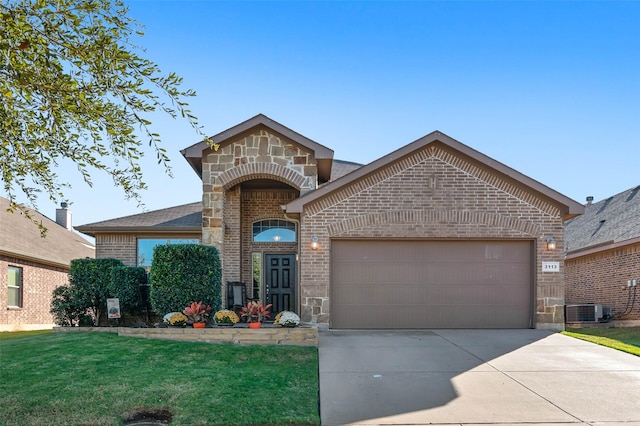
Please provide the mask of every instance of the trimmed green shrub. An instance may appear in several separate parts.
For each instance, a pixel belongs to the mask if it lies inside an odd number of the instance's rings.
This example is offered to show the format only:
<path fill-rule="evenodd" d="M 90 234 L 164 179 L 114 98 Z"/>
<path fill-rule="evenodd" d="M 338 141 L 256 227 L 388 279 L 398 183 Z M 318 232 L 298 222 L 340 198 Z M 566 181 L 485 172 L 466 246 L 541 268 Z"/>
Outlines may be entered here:
<path fill-rule="evenodd" d="M 170 312 L 181 311 L 193 301 L 201 301 L 212 307 L 213 313 L 221 308 L 221 266 L 218 252 L 215 247 L 190 244 L 172 244 L 155 246 L 150 273 L 150 297 L 152 308 L 156 313 L 163 315 Z"/>
<path fill-rule="evenodd" d="M 141 285 L 146 284 L 147 278 L 145 268 L 125 266 L 114 266 L 111 272 L 111 278 L 108 289 L 109 297 L 119 298 L 121 311 L 131 314 L 139 314 L 144 308 L 140 290 Z"/>
<path fill-rule="evenodd" d="M 53 292 L 50 312 L 53 315 L 55 324 L 66 327 L 78 324 L 80 316 L 84 313 L 86 309 L 81 308 L 75 305 L 71 297 L 70 287 L 67 285 L 56 287 Z"/>
<path fill-rule="evenodd" d="M 100 259 L 75 259 L 71 261 L 69 274 L 70 292 L 70 299 L 73 305 L 78 308 L 83 308 L 89 312 L 94 321 L 94 325 L 98 326 L 99 324 L 101 313 L 106 310 L 106 299 L 110 297 L 109 291 L 113 268 L 124 265 L 119 259 L 102 258 Z"/>

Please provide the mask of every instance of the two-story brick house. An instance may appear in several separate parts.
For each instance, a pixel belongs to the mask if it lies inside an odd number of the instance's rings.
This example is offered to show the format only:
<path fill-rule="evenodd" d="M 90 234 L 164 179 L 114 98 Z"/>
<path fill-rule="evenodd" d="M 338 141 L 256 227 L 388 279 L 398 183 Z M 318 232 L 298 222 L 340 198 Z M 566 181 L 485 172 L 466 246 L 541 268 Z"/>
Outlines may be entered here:
<path fill-rule="evenodd" d="M 564 328 L 563 221 L 582 213 L 584 206 L 437 131 L 365 166 L 332 159 L 334 152 L 261 114 L 181 151 L 202 181 L 202 202 L 82 226 L 77 229 L 96 237 L 97 257 L 115 256 L 132 265 L 148 261 L 149 245 L 187 239 L 218 247 L 222 257 L 224 282 L 246 282 L 249 295 L 274 303 L 274 311 L 289 309 L 299 312 L 304 322 L 327 323 L 333 328 Z"/>

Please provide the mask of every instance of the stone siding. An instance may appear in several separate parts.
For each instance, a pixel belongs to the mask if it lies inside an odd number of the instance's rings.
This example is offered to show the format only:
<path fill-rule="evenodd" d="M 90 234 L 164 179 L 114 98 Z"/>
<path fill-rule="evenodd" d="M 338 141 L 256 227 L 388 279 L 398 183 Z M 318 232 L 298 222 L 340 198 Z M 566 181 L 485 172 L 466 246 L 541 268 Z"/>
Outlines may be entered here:
<path fill-rule="evenodd" d="M 640 321 L 640 243 L 635 243 L 590 254 L 571 256 L 565 260 L 566 298 L 566 304 L 595 303 L 611 308 L 614 316 L 620 315 L 630 308 L 634 293 L 636 293 L 635 303 L 630 313 L 616 319 L 631 321 Z M 635 289 L 627 287 L 627 282 L 630 278 L 639 280 L 638 284 Z"/>
<path fill-rule="evenodd" d="M 60 286 L 68 284 L 68 270 L 63 268 L 49 266 L 27 261 L 12 257 L 0 256 L 0 283 L 4 283 L 0 287 L 0 299 L 6 304 L 0 308 L 0 331 L 11 331 L 45 329 L 51 329 L 54 324 L 54 319 L 50 311 L 53 290 Z M 23 286 L 22 291 L 22 308 L 10 307 L 6 305 L 7 298 L 8 266 L 22 267 Z"/>
<path fill-rule="evenodd" d="M 301 279 L 302 321 L 314 323 L 325 323 L 330 321 L 330 251 L 332 239 L 337 238 L 508 239 L 530 240 L 534 242 L 535 317 L 534 321 L 537 328 L 563 329 L 564 325 L 564 268 L 558 273 L 541 273 L 541 261 L 563 261 L 563 222 L 558 208 L 547 200 L 533 195 L 503 176 L 463 158 L 445 147 L 431 145 L 308 205 L 302 217 L 301 248 Z M 552 235 L 558 244 L 554 252 L 546 251 L 544 240 Z M 314 235 L 319 237 L 319 248 L 313 251 L 308 243 Z"/>
<path fill-rule="evenodd" d="M 298 327 L 292 328 L 264 326 L 259 329 L 251 329 L 244 327 L 215 327 L 202 329 L 186 328 L 138 328 L 116 327 L 112 328 L 84 327 L 56 327 L 53 331 L 62 332 L 97 331 L 117 333 L 121 336 L 182 341 L 213 343 L 229 343 L 245 345 L 251 344 L 268 345 L 318 346 L 318 329 L 309 327 Z"/>
<path fill-rule="evenodd" d="M 240 204 L 240 191 L 233 188 L 244 181 L 265 179 L 285 183 L 301 195 L 317 188 L 317 164 L 312 152 L 285 138 L 263 129 L 219 147 L 217 151 L 211 148 L 203 153 L 202 175 L 203 193 L 203 244 L 216 246 L 223 255 L 224 275 L 223 281 L 239 280 L 241 272 L 240 265 L 226 265 L 224 262 L 239 258 L 239 239 L 237 244 L 226 244 L 231 240 L 235 243 L 233 235 L 227 236 L 227 232 L 234 232 L 234 227 L 239 225 L 240 218 L 235 206 Z M 224 255 L 224 250 L 230 250 L 230 256 Z"/>

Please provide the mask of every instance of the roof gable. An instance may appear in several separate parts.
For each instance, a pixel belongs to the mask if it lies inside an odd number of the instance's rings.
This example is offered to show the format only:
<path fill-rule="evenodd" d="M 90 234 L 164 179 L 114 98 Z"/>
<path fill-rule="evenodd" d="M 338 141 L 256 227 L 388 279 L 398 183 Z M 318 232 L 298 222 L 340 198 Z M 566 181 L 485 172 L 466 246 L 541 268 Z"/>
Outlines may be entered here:
<path fill-rule="evenodd" d="M 93 245 L 81 236 L 63 227 L 54 221 L 36 211 L 29 212 L 33 218 L 47 228 L 46 237 L 42 238 L 39 228 L 28 218 L 18 211 L 11 213 L 7 211 L 10 205 L 9 200 L 0 197 L 0 249 L 0 253 L 9 256 L 60 267 L 68 267 L 72 259 L 95 257 L 95 250 Z"/>
<path fill-rule="evenodd" d="M 622 242 L 640 238 L 640 185 L 595 203 L 586 205 L 584 214 L 567 222 L 565 226 L 565 232 L 566 248 L 568 253 Z"/>
<path fill-rule="evenodd" d="M 314 156 L 318 164 L 318 173 L 320 180 L 325 181 L 330 180 L 333 156 L 334 151 L 294 131 L 262 114 L 259 114 L 241 123 L 182 150 L 181 152 L 187 161 L 200 177 L 202 177 L 202 160 L 205 150 L 210 149 L 214 144 L 220 146 L 234 141 L 243 135 L 248 134 L 255 130 L 262 128 L 266 128 L 270 131 L 290 140 L 314 153 Z"/>
<path fill-rule="evenodd" d="M 509 178 L 556 204 L 560 208 L 562 216 L 566 219 L 579 215 L 583 212 L 583 206 L 575 201 L 483 154 L 469 147 L 438 131 L 435 131 L 419 139 L 334 181 L 330 182 L 322 187 L 291 202 L 286 207 L 287 213 L 301 213 L 306 205 L 329 195 L 408 156 L 433 144 L 441 144 L 473 161 Z"/>
<path fill-rule="evenodd" d="M 195 202 L 193 203 L 157 210 L 146 212 L 84 225 L 76 227 L 77 230 L 93 237 L 96 233 L 105 232 L 200 232 L 202 224 L 202 202 Z"/>

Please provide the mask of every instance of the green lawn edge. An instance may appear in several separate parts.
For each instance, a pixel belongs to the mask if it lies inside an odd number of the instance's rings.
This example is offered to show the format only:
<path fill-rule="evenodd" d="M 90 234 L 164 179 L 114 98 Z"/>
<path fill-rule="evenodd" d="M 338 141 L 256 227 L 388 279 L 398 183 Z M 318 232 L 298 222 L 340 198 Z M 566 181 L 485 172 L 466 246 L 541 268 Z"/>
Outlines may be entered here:
<path fill-rule="evenodd" d="M 631 354 L 640 357 L 640 327 L 629 327 L 625 328 L 570 328 L 560 333 L 568 336 L 600 345 Z"/>

